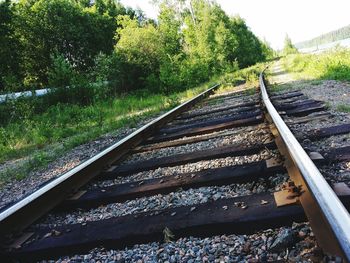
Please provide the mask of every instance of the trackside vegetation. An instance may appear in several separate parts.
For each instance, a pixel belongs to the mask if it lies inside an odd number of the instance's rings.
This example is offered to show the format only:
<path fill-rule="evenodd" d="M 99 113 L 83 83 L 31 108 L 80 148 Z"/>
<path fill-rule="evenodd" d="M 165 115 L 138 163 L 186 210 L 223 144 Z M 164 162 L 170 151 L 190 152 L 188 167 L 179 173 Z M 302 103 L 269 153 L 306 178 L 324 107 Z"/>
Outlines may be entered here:
<path fill-rule="evenodd" d="M 107 96 L 143 89 L 153 92 L 170 92 L 199 84 L 221 73 L 249 66 L 271 57 L 273 52 L 266 42 L 258 39 L 250 30 L 241 17 L 230 17 L 213 1 L 198 0 L 182 1 L 155 1 L 160 11 L 157 20 L 148 19 L 140 10 L 134 10 L 125 7 L 117 0 L 98 0 L 94 1 L 78 0 L 24 0 L 16 1 L 6 0 L 0 2 L 0 62 L 0 92 L 29 90 L 49 87 L 54 88 L 74 87 L 85 93 L 83 98 L 69 96 L 75 102 L 87 104 L 97 95 L 88 87 L 93 83 L 108 81 L 108 90 L 100 88 L 94 91 Z"/>
<path fill-rule="evenodd" d="M 283 65 L 285 69 L 289 72 L 293 73 L 297 78 L 310 79 L 322 79 L 345 80 L 350 81 L 350 53 L 349 49 L 339 47 L 320 54 L 293 54 L 288 56 L 283 59 Z"/>
<path fill-rule="evenodd" d="M 4 127 L 0 127 L 0 163 L 12 159 L 24 158 L 24 161 L 14 168 L 7 169 L 0 171 L 0 185 L 10 180 L 24 178 L 31 170 L 41 168 L 73 148 L 77 146 L 97 138 L 106 133 L 115 132 L 126 126 L 132 128 L 135 124 L 141 120 L 167 110 L 196 95 L 208 88 L 213 83 L 206 83 L 201 86 L 181 92 L 177 92 L 169 95 L 159 94 L 154 95 L 138 93 L 122 96 L 106 101 L 99 101 L 88 106 L 71 105 L 59 104 L 52 106 L 48 110 L 43 113 L 25 117 L 22 120 L 10 123 Z M 26 101 L 16 103 L 17 108 L 20 103 L 27 105 Z M 41 98 L 37 98 L 35 103 L 40 103 Z"/>
<path fill-rule="evenodd" d="M 240 16 L 229 17 L 215 1 L 199 0 L 187 0 L 178 1 L 166 0 L 154 1 L 160 11 L 156 20 L 147 18 L 141 10 L 136 10 L 123 6 L 118 0 L 21 0 L 17 1 L 3 0 L 0 4 L 0 94 L 51 87 L 49 94 L 42 97 L 8 100 L 0 104 L 0 163 L 21 158 L 30 160 L 16 171 L 3 173 L 1 181 L 6 180 L 10 177 L 21 178 L 31 169 L 42 166 L 78 145 L 125 126 L 132 126 L 139 120 L 168 109 L 197 94 L 219 80 L 235 83 L 246 81 L 254 83 L 258 69 L 262 64 L 247 70 L 242 69 L 273 58 L 274 53 L 266 41 L 262 41 L 254 35 Z"/>
<path fill-rule="evenodd" d="M 218 82 L 224 83 L 217 93 L 229 91 L 236 85 L 244 82 L 251 87 L 257 86 L 259 73 L 265 66 L 264 62 L 257 65 L 222 75 L 194 88 L 170 94 L 156 94 L 152 95 L 141 92 L 120 96 L 107 101 L 99 101 L 88 106 L 71 105 L 59 104 L 52 106 L 44 113 L 36 114 L 31 117 L 26 117 L 20 121 L 12 122 L 4 127 L 0 127 L 0 163 L 12 159 L 24 158 L 24 161 L 12 168 L 0 170 L 0 187 L 8 181 L 24 178 L 31 171 L 41 168 L 61 156 L 66 152 L 77 146 L 97 138 L 109 132 L 115 132 L 124 127 L 133 127 L 141 120 L 167 110 L 193 97 Z M 28 105 L 25 98 L 13 103 L 17 106 L 21 104 Z M 40 104 L 44 98 L 36 98 L 30 102 Z"/>

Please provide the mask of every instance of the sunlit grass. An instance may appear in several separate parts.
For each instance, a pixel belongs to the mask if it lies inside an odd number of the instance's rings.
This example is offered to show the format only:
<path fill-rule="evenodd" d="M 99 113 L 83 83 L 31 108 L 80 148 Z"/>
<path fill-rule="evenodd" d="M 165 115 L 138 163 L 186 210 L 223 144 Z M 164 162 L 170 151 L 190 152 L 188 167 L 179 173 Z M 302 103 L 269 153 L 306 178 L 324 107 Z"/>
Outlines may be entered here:
<path fill-rule="evenodd" d="M 322 79 L 345 80 L 350 80 L 350 50 L 345 48 L 341 48 L 337 48 L 320 54 L 298 54 L 290 55 L 283 59 L 283 65 L 286 70 L 294 75 L 298 79 L 318 80 Z"/>
<path fill-rule="evenodd" d="M 263 63 L 237 72 L 214 78 L 211 82 L 201 85 L 195 88 L 171 94 L 167 96 L 161 94 L 139 95 L 130 95 L 103 102 L 99 102 L 86 106 L 60 104 L 49 107 L 45 112 L 23 120 L 13 121 L 7 125 L 0 128 L 0 163 L 15 158 L 20 158 L 30 153 L 34 150 L 42 149 L 49 144 L 63 142 L 67 149 L 85 142 L 102 134 L 134 123 L 136 118 L 143 118 L 159 112 L 173 107 L 193 97 L 218 82 L 236 82 L 230 85 L 224 85 L 219 89 L 219 93 L 225 92 L 232 89 L 232 86 L 243 81 L 256 81 L 259 73 L 263 67 Z"/>
<path fill-rule="evenodd" d="M 134 118 L 146 116 L 166 109 L 178 103 L 174 100 L 170 101 L 168 97 L 164 95 L 151 95 L 148 97 L 140 97 L 132 96 L 121 99 L 117 99 L 107 102 L 99 102 L 86 107 L 82 107 L 77 105 L 58 105 L 50 107 L 47 111 L 24 121 L 11 122 L 5 127 L 0 127 L 0 162 L 16 157 L 21 157 L 33 150 L 42 148 L 48 144 L 58 142 L 73 137 L 83 137 L 87 139 L 78 141 L 83 142 L 101 134 L 114 130 L 134 122 Z"/>
<path fill-rule="evenodd" d="M 109 132 L 115 132 L 124 127 L 134 127 L 142 119 L 159 114 L 172 108 L 192 98 L 217 83 L 227 81 L 227 76 L 218 76 L 208 82 L 191 89 L 166 95 L 162 94 L 139 94 L 129 95 L 104 101 L 99 101 L 87 106 L 60 104 L 52 106 L 42 113 L 31 116 L 22 120 L 11 121 L 5 126 L 0 127 L 0 162 L 4 162 L 12 160 L 25 159 L 22 163 L 13 169 L 0 171 L 0 186 L 9 180 L 24 178 L 31 170 L 43 167 L 69 150 L 75 147 L 97 138 Z M 255 68 L 250 71 L 246 70 L 242 75 L 236 72 L 234 78 L 240 77 L 241 79 L 259 71 Z M 221 88 L 221 91 L 232 90 L 234 84 Z"/>
<path fill-rule="evenodd" d="M 163 111 L 166 111 L 195 96 L 210 87 L 217 79 L 194 88 L 168 95 L 161 94 L 135 95 L 124 96 L 106 101 L 100 101 L 88 106 L 58 104 L 50 107 L 44 112 L 22 120 L 13 121 L 6 125 L 0 128 L 0 162 L 23 159 L 24 160 L 14 167 L 0 171 L 0 187 L 7 181 L 15 179 L 21 179 L 27 176 L 30 171 L 46 166 L 50 162 L 61 156 L 70 149 L 95 139 L 109 132 L 115 132 L 124 127 L 134 127 L 142 119 L 159 114 Z"/>
<path fill-rule="evenodd" d="M 238 85 L 236 84 L 246 83 L 247 86 L 254 87 L 258 87 L 259 85 L 259 76 L 262 70 L 266 67 L 267 63 L 257 63 L 256 65 L 240 70 L 230 73 L 225 74 L 222 78 L 222 82 L 227 84 Z"/>

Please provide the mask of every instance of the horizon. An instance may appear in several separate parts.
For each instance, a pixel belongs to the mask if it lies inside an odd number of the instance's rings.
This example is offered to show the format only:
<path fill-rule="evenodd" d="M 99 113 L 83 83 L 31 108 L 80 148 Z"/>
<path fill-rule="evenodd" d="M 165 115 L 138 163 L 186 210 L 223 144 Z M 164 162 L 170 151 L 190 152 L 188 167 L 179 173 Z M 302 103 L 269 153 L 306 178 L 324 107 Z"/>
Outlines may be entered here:
<path fill-rule="evenodd" d="M 266 40 L 271 46 L 275 50 L 283 48 L 285 36 L 288 35 L 294 44 L 310 40 L 321 35 L 338 29 L 346 26 L 350 24 L 350 18 L 348 14 L 350 7 L 350 2 L 345 0 L 333 0 L 332 2 L 326 1 L 322 2 L 314 0 L 305 1 L 297 0 L 288 3 L 276 0 L 267 0 L 262 2 L 255 0 L 217 0 L 217 2 L 229 16 L 240 15 L 246 22 L 247 26 L 260 38 Z M 155 19 L 158 13 L 157 7 L 151 4 L 149 0 L 121 0 L 121 4 L 134 8 L 138 7 L 143 10 L 147 17 Z"/>

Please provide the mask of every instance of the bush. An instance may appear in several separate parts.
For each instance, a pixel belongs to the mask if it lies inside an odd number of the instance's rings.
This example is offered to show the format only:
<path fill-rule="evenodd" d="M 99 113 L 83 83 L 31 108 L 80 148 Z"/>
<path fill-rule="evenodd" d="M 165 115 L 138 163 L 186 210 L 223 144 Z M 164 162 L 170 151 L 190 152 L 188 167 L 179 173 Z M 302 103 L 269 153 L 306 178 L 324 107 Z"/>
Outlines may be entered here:
<path fill-rule="evenodd" d="M 345 80 L 350 80 L 350 53 L 348 49 L 338 47 L 331 50 L 320 54 L 316 54 L 308 55 L 303 54 L 291 55 L 284 59 L 283 64 L 286 69 L 290 72 L 301 75 L 301 77 L 308 78 L 324 79 Z"/>
<path fill-rule="evenodd" d="M 53 64 L 51 69 L 50 69 L 48 73 L 49 85 L 52 88 L 57 88 L 71 86 L 73 78 L 77 75 L 72 66 L 64 57 L 63 55 L 57 53 L 52 55 L 51 54 L 52 64 Z"/>
<path fill-rule="evenodd" d="M 1 93 L 5 93 L 3 94 L 15 92 L 23 90 L 23 84 L 22 84 L 20 79 L 15 75 L 10 73 L 6 75 L 3 75 L 2 77 L 2 81 L 4 85 L 4 86 Z"/>
<path fill-rule="evenodd" d="M 121 60 L 115 52 L 110 55 L 108 55 L 101 53 L 95 57 L 95 66 L 93 69 L 91 76 L 96 82 L 96 88 L 100 88 L 108 86 L 109 90 L 107 92 L 111 95 L 109 96 L 114 96 L 123 91 L 122 86 L 123 80 L 121 74 Z M 99 94 L 99 97 L 104 98 L 104 94 Z"/>
<path fill-rule="evenodd" d="M 160 72 L 159 76 L 161 84 L 161 91 L 167 93 L 171 92 L 171 90 L 180 90 L 184 87 L 185 81 L 182 77 L 180 73 L 182 60 L 181 55 L 177 55 L 177 56 L 170 57 L 164 61 L 163 62 L 160 66 Z"/>
<path fill-rule="evenodd" d="M 116 79 L 111 79 L 111 75 L 118 70 L 114 62 L 115 62 L 114 56 L 107 56 L 100 54 L 96 59 L 96 69 L 93 74 L 87 75 L 89 74 L 78 73 L 68 61 L 60 54 L 56 54 L 52 56 L 53 66 L 49 73 L 49 83 L 52 88 L 47 96 L 45 96 L 45 104 L 50 105 L 54 105 L 58 103 L 64 103 L 84 105 L 88 105 L 96 101 L 106 99 L 115 94 L 116 92 L 111 93 L 112 90 L 108 83 L 114 83 Z M 112 80 L 110 82 L 102 81 L 110 79 Z"/>

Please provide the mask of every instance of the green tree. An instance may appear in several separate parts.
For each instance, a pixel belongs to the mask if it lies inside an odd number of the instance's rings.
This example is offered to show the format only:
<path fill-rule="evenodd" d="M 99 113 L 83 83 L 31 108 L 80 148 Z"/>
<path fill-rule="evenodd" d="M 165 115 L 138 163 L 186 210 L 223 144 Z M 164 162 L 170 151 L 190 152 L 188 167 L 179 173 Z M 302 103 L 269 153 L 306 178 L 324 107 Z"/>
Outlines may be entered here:
<path fill-rule="evenodd" d="M 94 64 L 94 57 L 100 52 L 111 53 L 115 44 L 114 33 L 117 27 L 115 22 L 115 18 L 110 16 L 110 13 L 119 13 L 115 11 L 116 5 L 112 5 L 110 1 L 106 1 L 107 5 L 102 5 L 98 7 L 94 5 L 90 7 L 83 7 L 83 3 L 77 2 L 70 0 L 38 0 L 33 4 L 29 1 L 22 0 L 18 6 L 17 11 L 21 21 L 17 31 L 21 38 L 22 43 L 24 47 L 23 57 L 26 76 L 25 77 L 25 85 L 37 87 L 48 84 L 48 72 L 52 65 L 51 55 L 55 53 L 61 54 L 77 70 L 81 72 L 86 72 L 90 70 Z"/>
<path fill-rule="evenodd" d="M 288 35 L 286 35 L 284 42 L 283 54 L 285 55 L 297 53 L 298 51 L 294 45 L 293 45 L 292 41 Z"/>
<path fill-rule="evenodd" d="M 163 56 L 161 58 L 160 63 L 159 76 L 161 88 L 164 91 L 168 91 L 173 88 L 177 89 L 184 84 L 179 73 L 181 64 L 184 58 L 184 53 L 181 44 L 182 35 L 181 30 L 181 18 L 177 12 L 173 5 L 162 3 L 160 6 L 160 12 L 158 18 L 158 27 L 160 40 L 160 44 L 163 50 L 162 52 Z"/>
<path fill-rule="evenodd" d="M 232 56 L 236 59 L 238 63 L 240 68 L 243 68 L 254 64 L 261 61 L 264 59 L 260 40 L 250 31 L 245 22 L 241 17 L 237 16 L 231 19 L 231 29 L 237 36 L 238 43 L 238 47 L 232 52 Z"/>
<path fill-rule="evenodd" d="M 15 27 L 16 17 L 14 11 L 14 7 L 10 0 L 6 0 L 0 3 L 0 92 L 6 89 L 12 91 L 17 91 L 20 87 L 21 72 L 20 63 L 20 55 L 21 47 L 17 37 L 15 34 Z"/>
<path fill-rule="evenodd" d="M 20 0 L 12 5 L 9 0 L 0 3 L 0 52 L 0 68 L 1 72 L 0 89 L 22 82 L 27 89 L 51 85 L 59 87 L 70 85 L 82 86 L 78 82 L 109 82 L 114 93 L 143 89 L 155 91 L 169 92 L 208 80 L 213 75 L 235 70 L 238 66 L 245 67 L 270 57 L 272 51 L 267 43 L 259 40 L 250 30 L 243 19 L 239 17 L 230 18 L 214 0 L 156 0 L 160 10 L 157 21 L 148 19 L 142 11 L 123 7 L 118 0 Z"/>
<path fill-rule="evenodd" d="M 262 52 L 264 59 L 271 59 L 275 57 L 275 52 L 271 47 L 269 43 L 268 43 L 266 39 L 265 39 L 261 41 L 260 40 L 261 49 L 262 47 Z"/>
<path fill-rule="evenodd" d="M 202 0 L 191 1 L 190 9 L 184 12 L 185 19 L 184 20 L 184 50 L 187 56 L 186 67 L 183 73 L 185 77 L 191 79 L 191 76 L 200 82 L 208 79 L 213 74 L 218 73 L 229 67 L 234 60 L 230 60 L 230 54 L 237 44 L 235 37 L 230 30 L 228 17 L 217 4 Z"/>
<path fill-rule="evenodd" d="M 50 87 L 55 88 L 66 87 L 72 85 L 72 80 L 76 74 L 73 69 L 72 65 L 60 54 L 55 54 L 51 56 L 51 57 L 53 64 L 51 68 L 49 70 L 48 75 L 49 83 Z"/>
<path fill-rule="evenodd" d="M 115 47 L 118 55 L 122 60 L 127 61 L 129 65 L 132 65 L 133 69 L 130 73 L 131 76 L 134 80 L 130 87 L 125 87 L 128 89 L 135 89 L 139 87 L 144 87 L 152 89 L 156 89 L 159 87 L 158 78 L 160 62 L 163 55 L 163 49 L 159 42 L 159 32 L 152 24 L 148 24 L 141 26 L 136 19 L 132 19 L 128 16 L 124 15 L 125 16 L 119 16 L 118 23 L 121 27 L 117 31 L 119 40 Z"/>
<path fill-rule="evenodd" d="M 76 2 L 82 6 L 82 7 L 87 8 L 92 6 L 94 4 L 89 0 L 76 0 Z"/>

